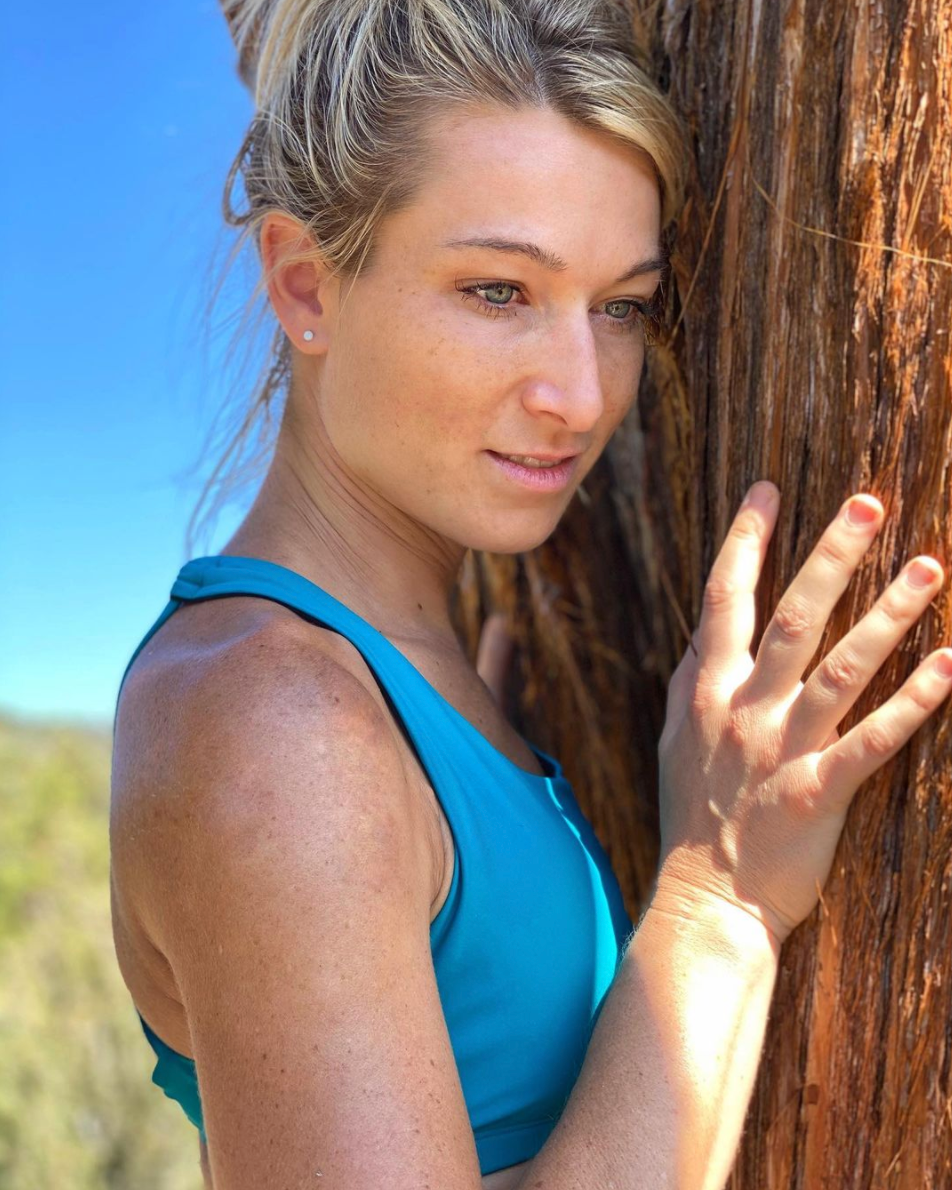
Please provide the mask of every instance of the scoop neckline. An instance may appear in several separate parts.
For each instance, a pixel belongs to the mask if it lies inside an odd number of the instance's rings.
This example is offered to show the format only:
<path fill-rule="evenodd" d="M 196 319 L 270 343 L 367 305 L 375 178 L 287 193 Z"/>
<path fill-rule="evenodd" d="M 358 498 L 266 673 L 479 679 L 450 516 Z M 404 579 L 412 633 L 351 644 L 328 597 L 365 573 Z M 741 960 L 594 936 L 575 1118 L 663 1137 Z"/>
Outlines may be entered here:
<path fill-rule="evenodd" d="M 551 767 L 552 773 L 537 774 L 522 768 L 502 752 L 439 691 L 398 647 L 368 621 L 319 585 L 293 569 L 269 560 L 250 556 L 217 554 L 200 556 L 189 560 L 180 568 L 178 577 L 189 579 L 187 572 L 191 567 L 200 568 L 203 563 L 213 563 L 216 569 L 226 569 L 232 564 L 278 572 L 318 593 L 320 597 L 355 620 L 379 638 L 385 646 L 397 654 L 428 688 L 455 719 L 487 750 L 501 763 L 527 781 L 542 785 L 565 780 L 563 768 L 559 760 L 545 752 L 519 733 L 520 737 L 538 759 L 543 769 Z"/>

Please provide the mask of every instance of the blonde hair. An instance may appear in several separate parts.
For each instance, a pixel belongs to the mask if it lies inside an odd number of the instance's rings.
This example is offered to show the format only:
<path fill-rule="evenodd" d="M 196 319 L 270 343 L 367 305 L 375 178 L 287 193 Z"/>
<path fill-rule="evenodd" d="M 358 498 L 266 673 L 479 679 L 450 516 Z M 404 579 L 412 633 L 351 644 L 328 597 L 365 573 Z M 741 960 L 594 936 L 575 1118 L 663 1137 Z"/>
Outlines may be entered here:
<path fill-rule="evenodd" d="M 269 212 L 283 211 L 299 221 L 305 234 L 297 260 L 312 259 L 316 250 L 334 274 L 351 280 L 373 266 L 377 231 L 387 216 L 407 207 L 435 162 L 427 130 L 435 117 L 492 101 L 505 108 L 547 107 L 646 153 L 655 166 L 661 197 L 663 231 L 676 216 L 682 203 L 688 157 L 685 128 L 648 72 L 646 51 L 635 39 L 632 15 L 619 0 L 220 0 L 238 52 L 238 74 L 253 93 L 256 111 L 228 174 L 223 202 L 225 223 L 240 230 L 225 270 L 251 238 L 257 247 L 260 225 Z M 189 523 L 188 537 L 212 486 L 218 481 L 222 493 L 205 516 L 211 517 L 238 481 L 238 467 L 227 484 L 219 479 L 230 459 L 237 459 L 259 421 L 271 429 L 275 397 L 288 387 L 293 349 L 279 324 L 251 405 L 205 485 Z M 254 457 L 240 471 L 254 471 L 271 445 L 264 434 Z M 240 176 L 247 201 L 243 212 L 234 207 L 231 195 Z M 245 308 L 245 320 L 268 283 L 261 275 Z"/>

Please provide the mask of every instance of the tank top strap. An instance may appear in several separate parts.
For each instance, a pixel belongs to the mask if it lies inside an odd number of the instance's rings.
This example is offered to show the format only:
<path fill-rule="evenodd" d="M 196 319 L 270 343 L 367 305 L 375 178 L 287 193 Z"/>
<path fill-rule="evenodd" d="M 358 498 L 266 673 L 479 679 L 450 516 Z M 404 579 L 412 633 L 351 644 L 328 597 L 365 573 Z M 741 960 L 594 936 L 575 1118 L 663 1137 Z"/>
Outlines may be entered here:
<path fill-rule="evenodd" d="M 543 777 L 520 768 L 490 743 L 385 636 L 331 595 L 293 570 L 259 559 L 220 555 L 187 561 L 174 582 L 168 604 L 136 652 L 173 613 L 188 603 L 239 595 L 269 598 L 346 637 L 362 654 L 419 759 L 446 814 L 453 841 L 453 878 L 444 903 L 430 925 L 431 954 L 441 1003 L 483 1173 L 531 1159 L 554 1128 L 580 1070 L 591 1033 L 632 925 L 608 858 L 578 804 L 557 760 L 530 744 L 547 773 Z M 194 1063 L 146 1032 L 158 1060 L 153 1078 L 201 1126 L 201 1109 Z"/>
<path fill-rule="evenodd" d="M 169 593 L 177 603 L 241 595 L 255 595 L 273 600 L 342 635 L 356 647 L 375 676 L 390 707 L 407 734 L 425 770 L 436 785 L 450 785 L 467 768 L 488 766 L 505 782 L 521 781 L 543 787 L 551 780 L 565 780 L 560 762 L 526 740 L 544 770 L 542 777 L 518 766 L 502 753 L 458 711 L 382 633 L 325 590 L 293 570 L 267 560 L 229 555 L 194 558 L 182 567 Z"/>

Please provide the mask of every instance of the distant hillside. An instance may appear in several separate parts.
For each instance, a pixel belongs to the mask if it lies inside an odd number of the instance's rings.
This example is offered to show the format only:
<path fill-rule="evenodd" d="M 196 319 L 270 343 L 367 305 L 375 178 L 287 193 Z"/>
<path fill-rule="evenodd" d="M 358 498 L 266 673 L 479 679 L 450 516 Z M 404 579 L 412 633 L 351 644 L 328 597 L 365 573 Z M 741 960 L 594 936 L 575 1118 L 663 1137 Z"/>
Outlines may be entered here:
<path fill-rule="evenodd" d="M 108 812 L 111 724 L 96 727 L 20 720 L 0 712 L 0 1186 L 10 1190 L 200 1190 L 196 1131 L 150 1081 L 154 1061 L 119 973 L 112 945 L 109 902 Z"/>

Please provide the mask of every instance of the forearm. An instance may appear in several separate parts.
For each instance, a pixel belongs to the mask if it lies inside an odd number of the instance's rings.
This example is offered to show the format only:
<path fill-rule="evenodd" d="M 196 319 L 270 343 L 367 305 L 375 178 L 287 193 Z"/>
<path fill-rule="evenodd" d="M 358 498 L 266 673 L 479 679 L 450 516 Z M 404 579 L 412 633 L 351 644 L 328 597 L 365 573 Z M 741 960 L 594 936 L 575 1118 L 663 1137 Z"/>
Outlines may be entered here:
<path fill-rule="evenodd" d="M 740 911 L 732 915 L 693 910 L 681 915 L 675 902 L 665 900 L 666 909 L 653 902 L 629 945 L 599 1016 L 579 1077 L 557 1126 L 526 1170 L 522 1186 L 547 1190 L 721 1190 L 732 1168 L 759 1063 L 780 954 L 757 921 Z"/>

